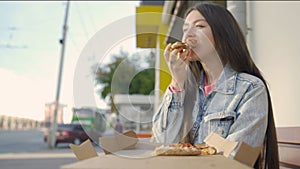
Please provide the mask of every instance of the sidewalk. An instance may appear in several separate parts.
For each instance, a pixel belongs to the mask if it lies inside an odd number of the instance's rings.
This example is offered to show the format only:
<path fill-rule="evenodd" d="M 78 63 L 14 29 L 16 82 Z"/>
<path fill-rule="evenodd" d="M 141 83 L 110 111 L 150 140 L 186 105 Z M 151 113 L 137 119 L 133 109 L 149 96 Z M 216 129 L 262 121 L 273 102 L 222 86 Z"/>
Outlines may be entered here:
<path fill-rule="evenodd" d="M 60 166 L 76 162 L 77 160 L 71 149 L 67 147 L 62 147 L 64 148 L 58 148 L 51 150 L 41 150 L 36 152 L 16 153 L 12 153 L 0 154 L 0 168 L 3 169 L 60 169 Z M 96 148 L 97 152 L 101 152 L 102 151 L 100 147 L 96 146 L 95 145 L 95 150 Z"/>

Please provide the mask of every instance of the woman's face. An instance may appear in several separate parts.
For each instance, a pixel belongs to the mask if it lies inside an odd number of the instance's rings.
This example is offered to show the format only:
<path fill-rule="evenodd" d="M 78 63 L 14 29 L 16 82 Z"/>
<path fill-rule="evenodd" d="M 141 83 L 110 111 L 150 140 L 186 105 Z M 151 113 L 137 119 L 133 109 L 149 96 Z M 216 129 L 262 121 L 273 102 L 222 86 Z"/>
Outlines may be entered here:
<path fill-rule="evenodd" d="M 214 49 L 215 44 L 211 28 L 210 26 L 200 12 L 196 10 L 192 10 L 187 16 L 184 23 L 183 28 L 183 37 L 182 41 L 187 43 L 192 50 L 190 53 L 189 57 L 189 61 L 193 61 L 200 60 L 205 61 L 205 58 L 209 56 L 211 52 L 215 52 L 215 47 Z"/>

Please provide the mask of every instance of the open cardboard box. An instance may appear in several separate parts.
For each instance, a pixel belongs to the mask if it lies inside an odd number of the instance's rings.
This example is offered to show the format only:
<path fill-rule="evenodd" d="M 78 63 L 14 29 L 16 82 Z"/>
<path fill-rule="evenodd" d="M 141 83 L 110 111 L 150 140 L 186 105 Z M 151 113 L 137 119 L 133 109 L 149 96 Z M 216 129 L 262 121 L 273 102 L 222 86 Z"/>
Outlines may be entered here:
<path fill-rule="evenodd" d="M 135 132 L 131 130 L 126 132 L 125 133 L 114 136 L 101 137 L 99 138 L 99 142 L 105 153 L 106 154 L 114 153 L 115 152 L 126 149 L 134 149 L 138 141 L 138 139 Z"/>
<path fill-rule="evenodd" d="M 234 142 L 227 139 L 225 139 L 217 134 L 213 133 L 210 134 L 210 135 L 206 137 L 205 141 L 208 145 L 213 146 L 219 151 L 217 152 L 222 152 L 225 157 L 230 158 L 231 158 L 232 152 L 236 151 L 234 157 L 233 155 L 233 159 L 247 165 L 248 166 L 253 167 L 258 157 L 261 150 L 262 146 L 256 147 L 252 147 L 247 144 L 243 142 Z"/>
<path fill-rule="evenodd" d="M 150 168 L 163 169 L 172 167 L 176 169 L 186 168 L 188 165 L 188 168 L 227 168 L 248 169 L 253 166 L 260 152 L 261 147 L 252 147 L 242 142 L 241 143 L 229 141 L 214 133 L 208 136 L 205 141 L 209 145 L 216 147 L 218 151 L 223 155 L 200 156 L 167 156 L 153 157 L 153 149 L 162 144 L 153 143 L 139 139 L 134 131 L 129 131 L 122 134 L 114 136 L 102 137 L 99 138 L 99 142 L 104 151 L 104 154 L 88 159 L 81 161 L 84 163 L 72 164 L 63 166 L 62 169 L 75 169 L 83 167 L 88 168 L 100 168 L 98 169 L 107 168 L 113 169 L 132 168 Z M 77 154 L 83 154 L 90 153 L 78 148 L 77 150 L 72 151 Z M 231 158 L 232 151 L 235 151 L 235 155 Z M 141 160 L 136 160 L 136 158 L 144 158 Z M 125 157 L 133 157 L 131 158 L 122 158 Z M 183 164 L 182 160 L 186 161 Z"/>

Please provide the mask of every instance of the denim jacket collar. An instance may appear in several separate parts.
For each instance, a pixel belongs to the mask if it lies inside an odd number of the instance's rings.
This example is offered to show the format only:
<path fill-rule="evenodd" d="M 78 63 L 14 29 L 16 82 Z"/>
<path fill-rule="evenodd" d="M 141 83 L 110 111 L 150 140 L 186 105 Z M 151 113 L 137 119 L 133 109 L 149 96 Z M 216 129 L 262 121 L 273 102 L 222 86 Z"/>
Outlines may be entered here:
<path fill-rule="evenodd" d="M 213 91 L 218 92 L 225 94 L 233 94 L 235 91 L 235 87 L 237 75 L 237 72 L 231 68 L 231 66 L 227 64 L 224 68 L 219 78 Z M 201 72 L 200 81 L 200 89 L 203 90 L 204 82 L 204 71 Z"/>

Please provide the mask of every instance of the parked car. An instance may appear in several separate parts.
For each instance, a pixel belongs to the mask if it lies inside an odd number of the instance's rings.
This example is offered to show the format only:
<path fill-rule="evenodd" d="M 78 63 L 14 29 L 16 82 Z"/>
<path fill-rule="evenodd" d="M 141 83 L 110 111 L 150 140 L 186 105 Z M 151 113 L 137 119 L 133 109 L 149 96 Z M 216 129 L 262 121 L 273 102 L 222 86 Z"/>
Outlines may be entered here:
<path fill-rule="evenodd" d="M 78 145 L 80 144 L 88 139 L 89 139 L 93 142 L 97 142 L 100 135 L 95 132 L 87 131 L 83 128 L 81 124 L 59 124 L 57 129 L 56 136 L 55 146 L 60 143 L 72 143 Z M 46 132 L 44 135 L 44 141 L 47 142 L 49 132 Z"/>

